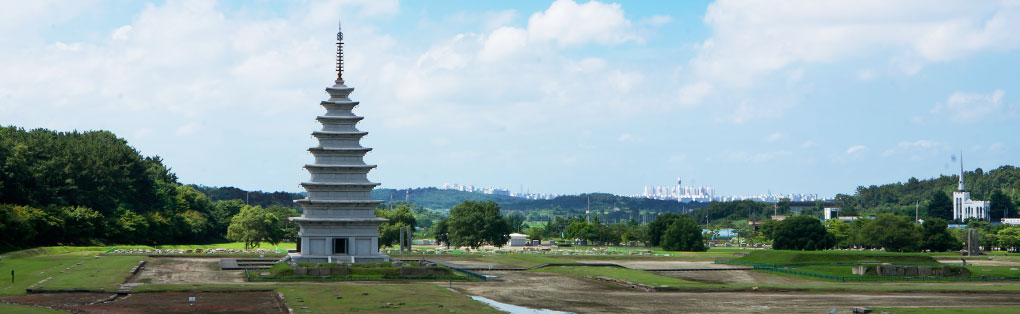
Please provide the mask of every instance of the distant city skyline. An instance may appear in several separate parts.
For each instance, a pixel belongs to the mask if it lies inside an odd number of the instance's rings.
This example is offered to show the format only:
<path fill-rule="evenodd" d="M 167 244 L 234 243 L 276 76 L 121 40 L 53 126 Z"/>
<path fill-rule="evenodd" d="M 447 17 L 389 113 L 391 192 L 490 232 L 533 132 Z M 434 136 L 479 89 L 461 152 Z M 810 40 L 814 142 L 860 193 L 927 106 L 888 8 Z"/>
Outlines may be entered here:
<path fill-rule="evenodd" d="M 61 2 L 27 1 L 7 3 L 0 17 L 0 68 L 0 124 L 59 130 L 110 130 L 147 156 L 159 155 L 183 183 L 269 191 L 301 191 L 299 183 L 310 179 L 300 165 L 314 162 L 306 150 L 317 143 L 308 133 L 316 128 L 324 86 L 333 81 L 336 20 L 345 25 L 345 84 L 355 88 L 360 129 L 369 133 L 361 143 L 373 149 L 364 160 L 377 166 L 368 177 L 386 188 L 438 186 L 445 182 L 525 188 L 535 193 L 570 194 L 601 192 L 622 195 L 642 194 L 644 186 L 671 185 L 674 176 L 696 179 L 683 185 L 713 187 L 717 195 L 757 195 L 768 192 L 831 195 L 854 192 L 856 187 L 954 175 L 960 170 L 953 157 L 964 150 L 967 171 L 1020 164 L 1020 89 L 1020 5 L 1011 2 L 787 1 L 781 6 L 766 1 L 553 1 L 549 2 L 223 1 L 170 0 L 145 2 Z"/>

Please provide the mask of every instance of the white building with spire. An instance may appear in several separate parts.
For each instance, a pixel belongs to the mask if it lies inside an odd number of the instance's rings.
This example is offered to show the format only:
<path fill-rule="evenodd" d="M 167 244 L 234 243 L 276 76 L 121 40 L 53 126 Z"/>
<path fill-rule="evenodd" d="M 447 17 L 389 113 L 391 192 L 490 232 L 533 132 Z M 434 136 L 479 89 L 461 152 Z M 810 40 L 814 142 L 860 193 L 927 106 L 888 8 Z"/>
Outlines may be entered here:
<path fill-rule="evenodd" d="M 364 163 L 364 157 L 371 149 L 360 145 L 360 141 L 367 133 L 357 129 L 356 124 L 364 118 L 351 112 L 359 103 L 348 98 L 354 88 L 346 86 L 342 77 L 343 66 L 342 51 L 342 32 L 337 33 L 337 77 L 334 85 L 326 88 L 329 99 L 320 103 L 327 111 L 315 119 L 322 124 L 322 129 L 311 134 L 318 140 L 318 146 L 307 149 L 314 157 L 314 163 L 304 167 L 310 174 L 310 180 L 300 184 L 307 192 L 307 198 L 294 201 L 303 208 L 302 216 L 289 218 L 299 225 L 297 251 L 288 256 L 296 262 L 367 262 L 388 261 L 389 257 L 379 253 L 378 228 L 386 219 L 375 217 L 374 210 L 381 201 L 373 200 L 370 193 L 379 183 L 370 182 L 367 177 L 368 172 L 376 166 Z"/>
<path fill-rule="evenodd" d="M 961 169 L 958 184 L 958 190 L 953 192 L 953 218 L 963 221 L 970 218 L 986 220 L 990 220 L 990 201 L 970 200 L 970 193 L 965 191 L 963 163 L 963 155 L 961 151 L 960 164 L 961 162 Z"/>

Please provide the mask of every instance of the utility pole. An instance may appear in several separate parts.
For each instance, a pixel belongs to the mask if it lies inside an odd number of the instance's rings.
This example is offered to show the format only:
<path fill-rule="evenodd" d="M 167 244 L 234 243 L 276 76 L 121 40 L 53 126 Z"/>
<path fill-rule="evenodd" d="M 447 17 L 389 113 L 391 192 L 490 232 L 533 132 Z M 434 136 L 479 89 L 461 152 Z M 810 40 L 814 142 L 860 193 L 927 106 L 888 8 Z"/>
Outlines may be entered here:
<path fill-rule="evenodd" d="M 917 207 L 921 205 L 921 201 L 914 200 L 914 221 L 921 221 L 920 217 L 917 216 Z"/>

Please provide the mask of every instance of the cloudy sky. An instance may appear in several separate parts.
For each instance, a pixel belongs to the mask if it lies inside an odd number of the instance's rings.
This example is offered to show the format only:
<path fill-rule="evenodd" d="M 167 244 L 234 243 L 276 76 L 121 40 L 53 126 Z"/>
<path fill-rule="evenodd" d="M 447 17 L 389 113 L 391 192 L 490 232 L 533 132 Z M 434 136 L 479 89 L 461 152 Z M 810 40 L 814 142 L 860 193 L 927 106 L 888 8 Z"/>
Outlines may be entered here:
<path fill-rule="evenodd" d="M 351 97 L 363 103 L 355 112 L 367 118 L 358 127 L 370 133 L 362 143 L 375 149 L 365 159 L 380 166 L 369 177 L 391 188 L 437 186 L 447 182 L 565 194 L 585 192 L 640 193 L 644 185 L 672 184 L 679 175 L 687 183 L 715 186 L 719 194 L 800 193 L 852 193 L 855 187 L 956 173 L 951 157 L 963 149 L 967 169 L 1020 165 L 1020 1 L 669 1 L 665 2 L 415 1 L 348 0 L 327 2 L 309 1 L 5 1 L 0 19 L 0 124 L 60 130 L 111 130 L 147 155 L 160 155 L 184 183 L 299 192 L 310 145 L 325 87 L 332 84 L 337 19 L 344 21 L 346 82 L 357 89 Z"/>

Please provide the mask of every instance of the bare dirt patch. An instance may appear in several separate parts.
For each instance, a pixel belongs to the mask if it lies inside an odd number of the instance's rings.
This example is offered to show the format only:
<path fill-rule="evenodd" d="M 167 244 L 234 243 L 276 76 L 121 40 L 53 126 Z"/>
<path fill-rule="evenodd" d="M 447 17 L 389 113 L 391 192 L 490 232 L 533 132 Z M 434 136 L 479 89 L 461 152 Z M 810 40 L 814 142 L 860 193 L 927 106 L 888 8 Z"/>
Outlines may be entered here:
<path fill-rule="evenodd" d="M 758 272 L 750 270 L 729 270 L 725 271 L 682 271 L 660 272 L 653 272 L 654 274 L 710 284 L 816 284 L 820 282 L 810 280 L 791 277 L 774 275 L 762 272 Z"/>
<path fill-rule="evenodd" d="M 219 258 L 153 258 L 146 265 L 131 281 L 132 283 L 159 284 L 197 284 L 220 283 L 244 283 L 243 271 L 233 270 L 219 270 Z"/>
<path fill-rule="evenodd" d="M 454 256 L 448 256 L 439 255 L 435 256 L 429 256 L 424 259 L 452 263 L 462 268 L 485 268 L 491 266 L 495 268 L 515 268 L 520 266 L 500 264 L 489 261 L 481 260 L 480 258 L 467 256 L 468 257 Z"/>
<path fill-rule="evenodd" d="M 81 293 L 37 294 L 17 297 L 3 298 L 7 302 L 27 305 L 40 306 L 69 311 L 75 313 L 236 313 L 287 313 L 287 309 L 274 291 L 236 291 L 234 292 L 164 292 L 134 293 L 119 297 L 108 302 L 101 302 L 113 296 L 105 294 Z M 189 302 L 189 297 L 195 297 L 195 302 Z"/>
<path fill-rule="evenodd" d="M 502 277 L 498 280 L 484 282 L 454 283 L 454 289 L 468 295 L 485 297 L 500 302 L 535 308 L 544 308 L 579 313 L 660 313 L 664 312 L 681 313 L 826 313 L 837 307 L 837 313 L 849 313 L 849 308 L 855 306 L 883 307 L 906 306 L 956 307 L 961 306 L 991 306 L 1020 305 L 1014 294 L 1006 293 L 877 293 L 873 294 L 843 293 L 757 292 L 644 292 L 556 274 L 536 272 L 485 272 Z M 778 280 L 800 280 L 741 270 L 748 279 L 721 279 L 727 274 L 734 274 L 730 271 L 705 271 L 706 275 L 720 276 L 711 280 L 728 281 L 766 281 L 774 284 Z"/>

